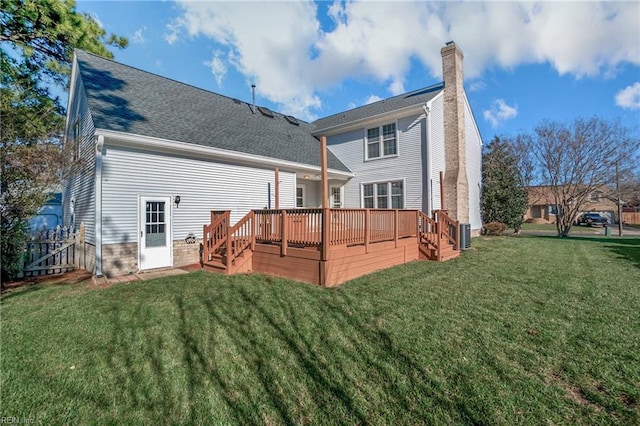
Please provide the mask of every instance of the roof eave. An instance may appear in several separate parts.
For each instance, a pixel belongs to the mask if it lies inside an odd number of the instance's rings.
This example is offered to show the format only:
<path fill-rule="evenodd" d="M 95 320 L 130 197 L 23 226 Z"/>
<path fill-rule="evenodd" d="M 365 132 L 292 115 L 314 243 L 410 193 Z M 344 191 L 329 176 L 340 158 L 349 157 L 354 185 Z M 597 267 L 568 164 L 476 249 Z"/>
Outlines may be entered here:
<path fill-rule="evenodd" d="M 427 106 L 431 100 L 429 100 L 405 107 L 370 116 L 334 126 L 326 127 L 314 130 L 312 134 L 315 136 L 330 136 L 342 132 L 360 128 L 367 123 L 378 121 L 385 118 L 397 118 L 412 112 L 423 112 L 423 106 Z"/>
<path fill-rule="evenodd" d="M 269 157 L 194 144 L 142 135 L 97 128 L 95 134 L 104 136 L 108 143 L 120 146 L 134 147 L 168 153 L 195 155 L 202 158 L 225 161 L 267 168 L 277 167 L 297 172 L 320 173 L 320 166 L 311 165 Z M 347 180 L 355 176 L 355 173 L 329 168 L 328 173 L 330 178 L 334 179 Z"/>

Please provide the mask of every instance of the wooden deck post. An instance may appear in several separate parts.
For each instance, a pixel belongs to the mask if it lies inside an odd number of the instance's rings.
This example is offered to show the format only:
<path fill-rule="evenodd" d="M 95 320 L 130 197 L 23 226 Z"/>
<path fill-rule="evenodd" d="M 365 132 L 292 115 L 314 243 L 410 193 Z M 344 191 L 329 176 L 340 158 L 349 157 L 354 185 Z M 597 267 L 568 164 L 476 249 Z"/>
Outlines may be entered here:
<path fill-rule="evenodd" d="M 229 275 L 231 274 L 232 256 L 232 240 L 231 236 L 232 236 L 231 228 L 229 223 L 227 223 L 226 226 L 227 227 L 226 234 L 226 274 Z"/>
<path fill-rule="evenodd" d="M 256 216 L 254 211 L 251 211 L 251 250 L 255 252 L 256 240 Z"/>
<path fill-rule="evenodd" d="M 278 210 L 280 209 L 279 204 L 280 195 L 279 186 L 279 169 L 277 166 L 275 169 L 275 177 L 274 175 L 275 183 L 275 209 Z"/>
<path fill-rule="evenodd" d="M 283 209 L 281 212 L 281 256 L 286 256 L 287 255 L 289 230 L 288 223 L 288 218 L 286 210 Z"/>
<path fill-rule="evenodd" d="M 437 238 L 436 257 L 437 261 L 441 261 L 442 259 L 441 249 L 442 243 L 442 221 L 438 220 L 437 222 L 436 220 Z"/>
<path fill-rule="evenodd" d="M 399 232 L 399 213 L 397 209 L 395 209 L 394 212 L 394 238 L 395 248 L 399 247 L 398 246 Z"/>
<path fill-rule="evenodd" d="M 327 167 L 328 169 L 327 160 L 327 150 L 326 139 L 325 135 L 320 137 L 321 155 L 321 168 L 322 202 L 322 208 L 329 208 L 328 201 L 328 176 Z"/>
<path fill-rule="evenodd" d="M 322 260 L 325 261 L 328 259 L 328 252 L 330 240 L 330 212 L 328 208 L 328 184 L 327 145 L 326 136 L 320 136 L 321 162 L 321 174 L 322 196 Z"/>
<path fill-rule="evenodd" d="M 445 199 L 444 178 L 444 172 L 440 170 L 439 174 L 440 184 L 440 196 L 441 204 L 440 209 L 442 210 L 446 210 L 445 203 Z"/>
<path fill-rule="evenodd" d="M 331 214 L 330 209 L 326 208 L 322 208 L 322 219 L 321 250 L 322 248 L 321 256 L 321 260 L 326 261 L 328 258 L 328 254 L 330 242 L 330 236 L 331 222 L 330 218 Z"/>
<path fill-rule="evenodd" d="M 370 211 L 369 209 L 365 209 L 365 215 L 364 230 L 365 234 L 364 237 L 365 253 L 368 253 L 370 238 Z"/>

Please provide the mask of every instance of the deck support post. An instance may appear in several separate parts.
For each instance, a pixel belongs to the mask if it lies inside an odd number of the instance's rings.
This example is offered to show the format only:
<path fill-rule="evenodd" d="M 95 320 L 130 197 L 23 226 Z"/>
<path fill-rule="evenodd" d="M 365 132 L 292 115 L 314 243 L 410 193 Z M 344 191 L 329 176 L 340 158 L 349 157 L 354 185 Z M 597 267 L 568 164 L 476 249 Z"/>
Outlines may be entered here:
<path fill-rule="evenodd" d="M 227 222 L 226 241 L 226 274 L 229 275 L 231 274 L 232 256 L 232 235 L 231 228 Z"/>
<path fill-rule="evenodd" d="M 440 208 L 441 210 L 445 210 L 446 209 L 445 204 L 445 198 L 444 177 L 444 172 L 440 170 L 439 174 L 440 184 L 440 196 L 441 204 Z"/>
<path fill-rule="evenodd" d="M 322 208 L 322 224 L 321 247 L 321 260 L 325 262 L 328 258 L 328 254 L 330 241 L 330 229 L 331 225 L 330 220 L 330 209 L 326 208 Z"/>
<path fill-rule="evenodd" d="M 326 261 L 328 258 L 328 252 L 330 240 L 330 213 L 328 203 L 328 178 L 327 143 L 326 136 L 320 136 L 321 162 L 321 174 L 322 196 L 322 239 L 321 243 L 322 247 L 322 261 Z"/>
<path fill-rule="evenodd" d="M 365 233 L 364 237 L 365 253 L 369 252 L 370 233 L 369 228 L 370 230 L 370 211 L 369 209 L 365 209 L 365 214 L 364 231 Z"/>
<path fill-rule="evenodd" d="M 279 204 L 280 197 L 279 182 L 279 168 L 277 167 L 276 166 L 274 175 L 275 185 L 275 209 L 278 210 L 280 209 Z"/>
<path fill-rule="evenodd" d="M 255 251 L 256 241 L 256 226 L 255 222 L 256 220 L 254 211 L 251 211 L 251 243 L 250 247 L 252 252 Z"/>
<path fill-rule="evenodd" d="M 281 212 L 281 256 L 286 256 L 288 247 L 288 218 L 286 210 L 283 209 Z"/>
<path fill-rule="evenodd" d="M 439 220 L 436 221 L 437 238 L 436 257 L 437 261 L 441 261 L 442 259 L 441 251 L 442 239 L 442 222 Z"/>
<path fill-rule="evenodd" d="M 395 248 L 399 247 L 398 246 L 399 232 L 399 213 L 397 209 L 395 209 L 394 212 L 394 238 Z"/>

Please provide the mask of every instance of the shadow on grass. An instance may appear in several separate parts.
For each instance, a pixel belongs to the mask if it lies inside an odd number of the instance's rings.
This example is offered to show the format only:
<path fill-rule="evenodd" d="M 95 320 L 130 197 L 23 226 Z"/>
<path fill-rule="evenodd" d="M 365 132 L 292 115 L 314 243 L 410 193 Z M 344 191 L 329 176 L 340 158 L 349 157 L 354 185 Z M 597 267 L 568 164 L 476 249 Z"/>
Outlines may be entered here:
<path fill-rule="evenodd" d="M 278 286 L 270 286 L 269 278 L 265 277 L 264 289 L 240 285 L 227 287 L 223 294 L 201 293 L 195 298 L 186 297 L 179 290 L 171 304 L 176 316 L 163 319 L 171 329 L 159 334 L 149 331 L 154 320 L 143 306 L 138 306 L 133 318 L 126 321 L 118 307 L 112 308 L 112 340 L 106 354 L 110 373 L 129 408 L 155 421 L 171 418 L 181 422 L 198 423 L 215 411 L 222 422 L 253 424 L 347 423 L 351 424 L 384 423 L 428 418 L 431 409 L 443 410 L 451 420 L 473 423 L 485 421 L 467 407 L 462 399 L 445 393 L 443 387 L 416 358 L 416 354 L 402 350 L 391 334 L 384 330 L 383 321 L 353 313 L 358 311 L 357 300 L 341 291 L 326 292 L 315 298 L 306 292 L 302 302 L 311 306 L 300 307 L 295 299 L 278 297 Z M 179 370 L 180 380 L 176 381 L 168 373 L 171 368 Z M 173 359 L 167 359 L 167 345 L 173 345 Z"/>
<path fill-rule="evenodd" d="M 527 235 L 527 238 L 550 239 L 567 242 L 570 241 L 587 241 L 602 244 L 604 248 L 608 249 L 614 253 L 620 258 L 630 262 L 637 267 L 640 268 L 640 238 L 626 237 L 606 237 L 582 236 L 576 235 L 568 237 L 563 237 L 544 235 Z"/>

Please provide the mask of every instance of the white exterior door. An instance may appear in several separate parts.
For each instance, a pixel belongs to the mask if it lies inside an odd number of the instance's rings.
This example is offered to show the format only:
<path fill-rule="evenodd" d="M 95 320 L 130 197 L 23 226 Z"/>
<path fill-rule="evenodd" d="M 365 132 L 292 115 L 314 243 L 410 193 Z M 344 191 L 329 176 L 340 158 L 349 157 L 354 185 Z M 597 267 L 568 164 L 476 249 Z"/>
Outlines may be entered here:
<path fill-rule="evenodd" d="M 172 266 L 172 243 L 171 220 L 171 197 L 140 197 L 140 204 L 139 209 L 140 213 L 139 252 L 139 269 L 142 270 Z"/>

